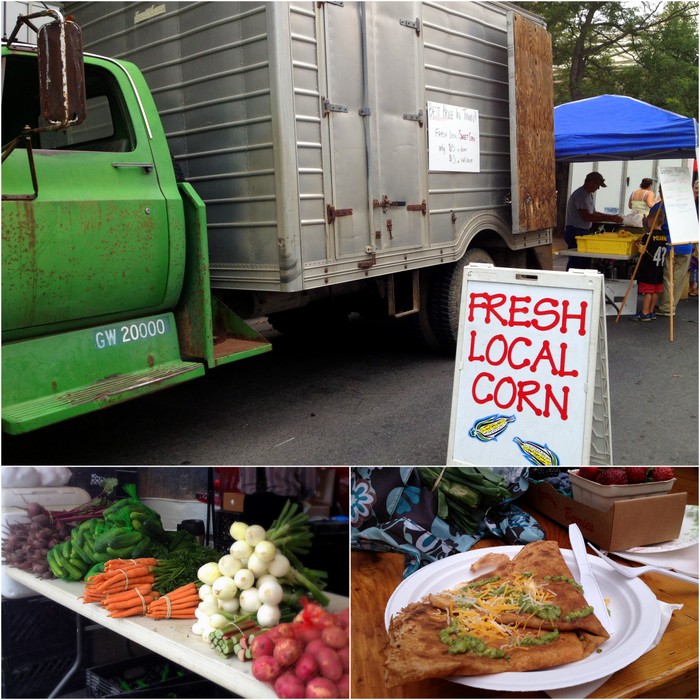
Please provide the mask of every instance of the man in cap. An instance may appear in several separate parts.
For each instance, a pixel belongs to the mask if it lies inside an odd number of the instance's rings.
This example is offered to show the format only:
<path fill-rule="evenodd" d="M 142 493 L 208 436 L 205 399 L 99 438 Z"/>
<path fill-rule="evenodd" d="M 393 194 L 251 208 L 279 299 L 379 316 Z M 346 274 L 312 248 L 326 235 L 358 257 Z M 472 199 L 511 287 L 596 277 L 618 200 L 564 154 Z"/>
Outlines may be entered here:
<path fill-rule="evenodd" d="M 569 249 L 577 248 L 576 236 L 590 235 L 593 222 L 614 222 L 620 225 L 623 220 L 620 216 L 602 213 L 595 210 L 593 194 L 601 187 L 606 187 L 605 181 L 601 173 L 594 171 L 587 175 L 583 185 L 572 192 L 567 204 L 565 223 L 565 240 Z M 571 267 L 588 267 L 590 263 L 590 258 L 582 258 L 575 262 L 570 258 L 566 268 L 567 270 Z"/>

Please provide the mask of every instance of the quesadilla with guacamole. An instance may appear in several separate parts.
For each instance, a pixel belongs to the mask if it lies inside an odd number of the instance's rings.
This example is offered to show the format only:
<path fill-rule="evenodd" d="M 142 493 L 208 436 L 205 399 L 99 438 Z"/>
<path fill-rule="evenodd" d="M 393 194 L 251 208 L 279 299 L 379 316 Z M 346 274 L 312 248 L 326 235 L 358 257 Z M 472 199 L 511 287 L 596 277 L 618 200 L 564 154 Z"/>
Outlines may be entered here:
<path fill-rule="evenodd" d="M 548 669 L 585 658 L 596 650 L 609 636 L 584 598 L 581 586 L 575 581 L 555 541 L 542 541 L 527 544 L 511 559 L 504 554 L 490 552 L 470 566 L 478 577 L 437 594 L 432 594 L 405 607 L 391 619 L 388 632 L 389 640 L 385 653 L 385 679 L 388 687 L 433 678 Z"/>

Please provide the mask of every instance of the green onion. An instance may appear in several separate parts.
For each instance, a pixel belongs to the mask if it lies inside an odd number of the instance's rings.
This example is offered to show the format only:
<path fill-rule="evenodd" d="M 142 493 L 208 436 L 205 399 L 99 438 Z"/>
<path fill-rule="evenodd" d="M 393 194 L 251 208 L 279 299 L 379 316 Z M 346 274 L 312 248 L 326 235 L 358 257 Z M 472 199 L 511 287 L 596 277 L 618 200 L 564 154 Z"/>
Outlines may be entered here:
<path fill-rule="evenodd" d="M 309 552 L 313 537 L 309 524 L 309 518 L 307 514 L 299 510 L 299 505 L 288 500 L 285 504 L 280 514 L 267 531 L 266 540 L 272 542 L 289 561 L 292 567 L 284 579 L 287 583 L 301 586 L 309 592 L 315 600 L 325 607 L 329 604 L 329 598 L 321 591 L 325 586 L 325 580 L 328 572 L 310 569 L 304 566 L 299 557 Z"/>
<path fill-rule="evenodd" d="M 447 522 L 455 525 L 461 530 L 470 534 L 475 534 L 486 510 L 490 506 L 510 496 L 503 477 L 489 467 L 456 467 L 434 468 L 425 467 L 417 469 L 423 485 L 437 494 L 437 515 Z"/>

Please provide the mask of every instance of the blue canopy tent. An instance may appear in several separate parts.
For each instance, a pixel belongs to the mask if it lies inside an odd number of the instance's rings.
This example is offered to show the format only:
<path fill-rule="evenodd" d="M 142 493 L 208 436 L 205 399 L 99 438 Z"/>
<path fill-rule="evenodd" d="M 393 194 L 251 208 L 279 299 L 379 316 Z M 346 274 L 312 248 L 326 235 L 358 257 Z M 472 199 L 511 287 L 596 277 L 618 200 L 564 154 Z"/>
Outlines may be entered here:
<path fill-rule="evenodd" d="M 695 119 L 682 116 L 630 97 L 613 95 L 603 95 L 559 105 L 554 108 L 555 158 L 557 162 L 585 162 L 664 159 L 671 158 L 695 158 L 698 145 L 698 123 Z"/>

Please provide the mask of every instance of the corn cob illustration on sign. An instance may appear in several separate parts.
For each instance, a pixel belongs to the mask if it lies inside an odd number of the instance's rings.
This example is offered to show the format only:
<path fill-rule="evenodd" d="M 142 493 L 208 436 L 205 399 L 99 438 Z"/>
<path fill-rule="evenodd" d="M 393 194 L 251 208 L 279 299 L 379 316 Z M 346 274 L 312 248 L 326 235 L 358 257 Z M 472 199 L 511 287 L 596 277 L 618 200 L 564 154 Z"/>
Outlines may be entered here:
<path fill-rule="evenodd" d="M 499 268 L 492 265 L 472 264 L 464 270 L 447 464 L 571 465 L 612 463 L 603 275 L 595 271 L 551 272 Z"/>

